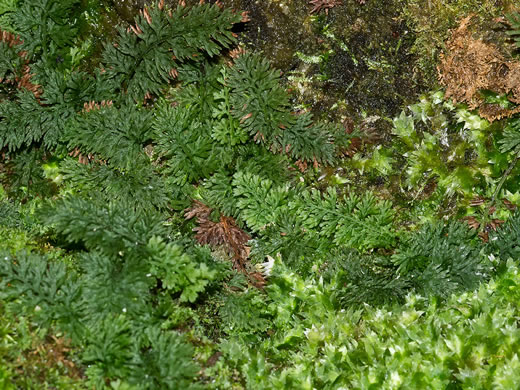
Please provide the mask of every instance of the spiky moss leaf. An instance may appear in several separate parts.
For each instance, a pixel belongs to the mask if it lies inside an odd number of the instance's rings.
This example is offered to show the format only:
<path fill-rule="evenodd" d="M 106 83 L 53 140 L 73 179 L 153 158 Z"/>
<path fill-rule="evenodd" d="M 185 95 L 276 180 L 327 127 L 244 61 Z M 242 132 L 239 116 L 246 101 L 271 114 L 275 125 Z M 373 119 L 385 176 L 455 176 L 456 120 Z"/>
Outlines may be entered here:
<path fill-rule="evenodd" d="M 228 341 L 222 345 L 224 355 L 231 366 L 240 371 L 246 380 L 248 388 L 265 389 L 321 388 L 325 389 L 350 388 L 385 388 L 438 389 L 454 386 L 465 388 L 491 388 L 495 385 L 505 388 L 519 378 L 516 372 L 510 366 L 516 367 L 517 346 L 520 341 L 520 331 L 514 319 L 518 314 L 518 305 L 515 297 L 520 284 L 518 268 L 509 262 L 507 271 L 495 280 L 481 286 L 477 291 L 461 293 L 450 296 L 444 306 L 435 298 L 426 299 L 416 295 L 408 295 L 403 305 L 375 309 L 367 305 L 360 312 L 350 309 L 338 311 L 330 305 L 329 297 L 338 286 L 320 281 L 302 278 L 278 264 L 268 290 L 270 309 L 275 317 L 270 335 L 263 342 L 250 345 L 235 341 Z"/>

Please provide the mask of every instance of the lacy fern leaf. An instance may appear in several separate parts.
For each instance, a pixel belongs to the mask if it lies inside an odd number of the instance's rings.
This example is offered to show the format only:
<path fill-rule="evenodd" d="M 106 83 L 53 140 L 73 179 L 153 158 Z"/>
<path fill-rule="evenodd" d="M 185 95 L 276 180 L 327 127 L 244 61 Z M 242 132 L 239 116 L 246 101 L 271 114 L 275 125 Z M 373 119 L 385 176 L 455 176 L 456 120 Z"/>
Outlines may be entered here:
<path fill-rule="evenodd" d="M 164 86 L 176 78 L 178 64 L 189 61 L 197 61 L 197 57 L 206 54 L 211 57 L 219 53 L 222 49 L 230 46 L 235 40 L 231 32 L 232 25 L 241 21 L 241 16 L 233 13 L 228 9 L 221 10 L 217 5 L 200 4 L 192 7 L 178 7 L 172 10 L 157 6 L 143 9 L 140 15 L 136 18 L 135 25 L 128 29 L 118 28 L 119 36 L 114 45 L 107 45 L 103 54 L 104 63 L 110 77 L 115 79 L 122 83 L 123 89 L 131 99 L 140 101 L 148 94 L 158 94 Z"/>

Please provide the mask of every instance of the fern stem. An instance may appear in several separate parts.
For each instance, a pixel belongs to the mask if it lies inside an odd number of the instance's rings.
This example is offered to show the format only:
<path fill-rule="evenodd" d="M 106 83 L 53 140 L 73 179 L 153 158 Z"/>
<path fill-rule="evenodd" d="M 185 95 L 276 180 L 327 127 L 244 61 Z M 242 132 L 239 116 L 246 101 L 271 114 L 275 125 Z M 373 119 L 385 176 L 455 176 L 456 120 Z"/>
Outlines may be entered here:
<path fill-rule="evenodd" d="M 502 176 L 502 177 L 492 197 L 490 206 L 494 205 L 505 181 L 509 175 L 516 165 L 518 161 L 520 158 L 520 154 L 517 154 L 510 164 L 507 169 Z"/>

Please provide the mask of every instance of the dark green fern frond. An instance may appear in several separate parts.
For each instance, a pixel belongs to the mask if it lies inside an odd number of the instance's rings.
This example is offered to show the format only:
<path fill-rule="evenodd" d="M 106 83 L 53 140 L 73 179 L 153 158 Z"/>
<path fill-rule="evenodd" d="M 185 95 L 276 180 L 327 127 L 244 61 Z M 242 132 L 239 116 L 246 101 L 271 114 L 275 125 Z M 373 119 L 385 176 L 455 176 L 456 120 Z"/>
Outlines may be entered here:
<path fill-rule="evenodd" d="M 326 165 L 330 165 L 334 162 L 336 149 L 334 144 L 333 131 L 323 124 L 314 124 L 312 118 L 312 114 L 306 113 L 292 117 L 290 126 L 285 128 L 280 139 L 275 140 L 272 146 L 276 151 L 288 153 L 292 158 L 308 162 L 318 161 Z"/>
<path fill-rule="evenodd" d="M 146 161 L 135 163 L 130 170 L 123 170 L 94 162 L 84 165 L 71 158 L 67 158 L 60 165 L 60 173 L 63 174 L 64 183 L 74 188 L 87 197 L 98 196 L 107 202 L 114 200 L 132 210 L 149 211 L 159 210 L 165 208 L 171 198 L 164 180 L 161 176 L 157 175 L 151 163 Z"/>
<path fill-rule="evenodd" d="M 0 30 L 0 72 L 1 88 L 7 88 L 6 84 L 10 84 L 14 87 L 17 83 L 16 79 L 21 77 L 27 60 L 24 55 L 20 55 L 21 47 L 20 49 L 21 40 L 13 34 L 6 33 Z"/>
<path fill-rule="evenodd" d="M 275 257 L 280 254 L 284 264 L 304 275 L 309 274 L 313 265 L 328 261 L 329 254 L 328 253 L 335 245 L 329 240 L 322 240 L 317 232 L 304 229 L 300 221 L 289 211 L 281 211 L 277 217 L 276 224 L 272 226 L 267 226 L 260 239 L 251 239 L 251 254 L 252 258 L 264 260 L 267 256 Z"/>
<path fill-rule="evenodd" d="M 82 279 L 86 311 L 89 316 L 89 322 L 95 323 L 108 313 L 115 314 L 125 313 L 136 318 L 150 316 L 152 311 L 150 290 L 155 284 L 155 279 L 149 276 L 149 264 L 143 261 L 143 257 L 133 253 L 131 249 L 123 250 L 115 256 L 110 256 L 97 252 L 89 252 L 80 256 L 80 264 L 82 271 Z"/>
<path fill-rule="evenodd" d="M 19 313 L 24 313 L 34 315 L 37 322 L 42 326 L 47 327 L 56 323 L 61 327 L 68 330 L 76 329 L 72 334 L 76 333 L 81 327 L 78 320 L 82 315 L 84 308 L 81 300 L 77 293 L 78 284 L 75 279 L 68 277 L 65 265 L 60 262 L 52 263 L 44 256 L 27 253 L 18 253 L 15 257 L 3 251 L 0 255 L 0 299 Z"/>
<path fill-rule="evenodd" d="M 166 105 L 157 114 L 157 118 L 154 124 L 154 140 L 157 144 L 156 149 L 157 154 L 164 162 L 163 171 L 177 184 L 191 183 L 207 177 L 214 171 L 230 162 L 232 157 L 231 153 L 225 153 L 225 149 L 217 143 L 213 142 L 209 124 L 198 122 L 196 118 L 197 114 L 191 110 Z"/>
<path fill-rule="evenodd" d="M 144 213 L 136 212 L 129 213 L 124 205 L 113 203 L 108 204 L 98 201 L 81 199 L 76 197 L 69 197 L 59 200 L 53 207 L 49 206 L 41 212 L 46 223 L 53 225 L 57 231 L 65 235 L 69 242 L 82 242 L 89 249 L 100 251 L 114 257 L 119 256 L 119 251 L 124 253 L 128 250 L 142 251 L 152 236 L 164 234 L 165 230 L 160 222 L 160 218 L 157 214 L 149 212 Z"/>
<path fill-rule="evenodd" d="M 28 91 L 19 91 L 17 94 L 17 100 L 6 100 L 0 101 L 0 148 L 6 147 L 10 151 L 16 150 L 25 145 L 29 146 L 34 142 L 41 140 L 43 136 L 51 127 L 50 119 L 33 94 Z"/>
<path fill-rule="evenodd" d="M 42 197 L 51 195 L 56 193 L 56 187 L 52 181 L 46 177 L 44 170 L 42 165 L 46 157 L 41 149 L 32 149 L 20 151 L 7 161 L 6 166 L 6 175 L 3 176 L 1 181 L 9 195 L 20 198 L 32 197 L 33 196 Z"/>
<path fill-rule="evenodd" d="M 339 198 L 335 189 L 329 188 L 327 192 L 323 195 L 316 191 L 304 191 L 301 195 L 290 202 L 289 207 L 301 222 L 304 228 L 316 230 L 320 236 L 333 239 L 335 244 L 344 247 L 356 248 L 361 251 L 378 248 L 391 248 L 396 243 L 396 234 L 393 228 L 393 221 L 394 215 L 391 203 L 387 201 L 380 201 L 370 192 L 361 197 L 353 194 Z"/>
<path fill-rule="evenodd" d="M 520 48 L 520 13 L 516 12 L 505 16 L 506 17 L 511 25 L 511 30 L 507 31 L 506 30 L 506 34 L 512 36 L 515 42 L 516 46 Z"/>
<path fill-rule="evenodd" d="M 476 236 L 476 231 L 471 229 L 465 224 L 458 222 L 452 222 L 445 226 L 441 223 L 425 225 L 420 231 L 411 234 L 400 246 L 396 254 L 392 256 L 392 262 L 399 267 L 399 273 L 404 277 L 410 280 L 414 287 L 419 293 L 428 295 L 432 294 L 445 297 L 458 290 L 475 288 L 481 281 L 485 281 L 491 274 L 494 265 L 482 255 L 482 243 Z"/>
<path fill-rule="evenodd" d="M 187 342 L 184 336 L 176 332 L 162 330 L 158 327 L 146 329 L 146 337 L 143 343 L 141 350 L 134 354 L 133 366 L 137 368 L 132 370 L 131 376 L 132 382 L 137 384 L 138 388 L 145 390 L 163 389 L 168 390 L 186 389 L 187 390 L 201 390 L 202 387 L 197 384 L 194 379 L 198 373 L 200 369 L 193 361 L 193 348 Z"/>
<path fill-rule="evenodd" d="M 272 181 L 250 173 L 240 172 L 235 173 L 233 180 L 233 194 L 236 199 L 236 206 L 240 211 L 240 215 L 252 231 L 259 232 L 265 230 L 268 226 L 276 224 L 279 216 L 288 211 L 292 213 L 301 227 L 307 231 L 312 231 L 323 239 L 333 240 L 334 244 L 343 247 L 354 248 L 363 251 L 379 248 L 392 248 L 396 242 L 396 233 L 393 229 L 393 212 L 391 203 L 386 201 L 378 201 L 373 194 L 368 193 L 361 197 L 354 195 L 346 196 L 339 198 L 335 189 L 330 188 L 323 196 L 318 190 L 296 192 L 287 187 L 275 185 Z"/>
<path fill-rule="evenodd" d="M 504 137 L 499 141 L 500 147 L 500 151 L 503 153 L 511 152 L 516 153 L 520 153 L 520 117 L 517 116 L 508 120 L 507 124 L 504 130 Z"/>
<path fill-rule="evenodd" d="M 149 160 L 143 149 L 144 145 L 151 137 L 151 112 L 144 109 L 140 110 L 133 107 L 124 106 L 120 108 L 112 106 L 103 106 L 98 109 L 94 109 L 77 116 L 73 122 L 69 124 L 65 138 L 68 142 L 69 150 L 77 148 L 84 154 L 94 154 L 102 160 L 107 160 L 111 166 L 127 170 L 140 163 Z"/>
<path fill-rule="evenodd" d="M 81 9 L 79 5 L 79 0 L 33 0 L 29 1 L 23 1 L 12 17 L 14 22 L 13 25 L 15 31 L 20 34 L 23 41 L 22 48 L 30 53 L 34 60 L 39 60 L 41 57 L 47 65 L 58 65 L 61 58 L 65 57 L 65 53 L 72 44 L 73 40 L 77 33 L 78 29 L 79 13 Z"/>
<path fill-rule="evenodd" d="M 217 5 L 200 4 L 192 7 L 178 7 L 173 10 L 161 9 L 157 6 L 150 8 L 146 7 L 136 19 L 136 24 L 127 30 L 119 28 L 119 36 L 114 45 L 107 45 L 103 54 L 103 62 L 108 73 L 122 83 L 124 92 L 128 93 L 129 97 L 134 100 L 142 100 L 147 93 L 154 94 L 159 94 L 162 88 L 172 80 L 176 78 L 178 64 L 188 61 L 195 61 L 206 54 L 211 57 L 217 54 L 224 48 L 229 47 L 235 40 L 231 31 L 232 26 L 240 21 L 241 16 L 233 13 L 228 9 L 220 9 Z"/>
<path fill-rule="evenodd" d="M 487 250 L 492 254 L 492 258 L 497 261 L 501 261 L 503 265 L 510 258 L 516 261 L 520 261 L 520 213 L 517 212 L 495 231 L 491 232 Z"/>
<path fill-rule="evenodd" d="M 280 73 L 273 69 L 266 59 L 254 54 L 244 54 L 236 59 L 234 66 L 230 69 L 228 77 L 224 83 L 233 90 L 230 99 L 234 118 L 239 120 L 245 130 L 259 143 L 269 146 L 277 139 L 282 137 L 284 127 L 288 127 L 291 122 L 289 108 L 289 100 L 287 94 L 280 84 Z"/>
<path fill-rule="evenodd" d="M 335 284 L 332 299 L 342 308 L 346 309 L 353 306 L 361 306 L 365 304 L 382 305 L 403 302 L 406 296 L 412 287 L 410 281 L 403 277 L 398 275 L 396 268 L 384 258 L 359 255 L 358 251 L 352 251 L 334 255 L 327 260 L 323 275 L 324 279 Z"/>
<path fill-rule="evenodd" d="M 103 388 L 105 378 L 114 378 L 121 377 L 126 378 L 131 372 L 131 364 L 133 355 L 132 328 L 132 322 L 123 312 L 115 316 L 110 313 L 106 313 L 102 319 L 94 324 L 89 330 L 87 337 L 89 341 L 83 353 L 82 359 L 89 364 L 90 368 L 88 373 L 91 381 L 97 388 Z"/>
<path fill-rule="evenodd" d="M 17 8 L 18 0 L 2 0 L 0 3 L 0 29 L 6 31 L 10 32 L 14 32 L 13 23 L 13 15 Z"/>
<path fill-rule="evenodd" d="M 182 83 L 182 88 L 178 88 L 172 91 L 173 99 L 179 106 L 190 109 L 193 113 L 197 115 L 196 119 L 201 122 L 212 120 L 215 116 L 213 112 L 216 106 L 216 102 L 217 96 L 221 90 L 222 86 L 219 80 L 223 66 L 215 61 L 209 60 L 201 59 L 196 62 L 188 62 L 181 65 L 178 70 L 179 72 L 178 80 Z"/>
<path fill-rule="evenodd" d="M 225 215 L 231 216 L 236 218 L 238 215 L 238 210 L 236 206 L 236 200 L 233 195 L 232 177 L 230 173 L 226 170 L 221 169 L 213 174 L 210 178 L 203 182 L 203 190 L 201 191 L 201 195 L 204 202 L 213 208 L 217 208 L 219 210 Z"/>
<path fill-rule="evenodd" d="M 283 208 L 287 207 L 289 195 L 289 188 L 277 187 L 270 179 L 264 179 L 259 176 L 238 171 L 233 177 L 233 194 L 236 200 L 236 206 L 240 211 L 241 218 L 246 221 L 247 225 L 252 231 L 257 232 L 264 230 L 270 224 L 275 222 L 277 216 Z"/>
<path fill-rule="evenodd" d="M 85 73 L 79 72 L 72 72 L 65 75 L 55 70 L 48 69 L 38 75 L 39 81 L 43 83 L 43 93 L 37 98 L 32 91 L 25 89 L 19 90 L 13 99 L 0 101 L 0 147 L 7 147 L 9 151 L 14 151 L 23 146 L 41 142 L 46 148 L 51 149 L 64 144 L 64 134 L 70 120 L 83 108 L 84 104 L 92 100 L 99 99 L 111 96 L 106 89 L 110 84 L 104 86 Z"/>

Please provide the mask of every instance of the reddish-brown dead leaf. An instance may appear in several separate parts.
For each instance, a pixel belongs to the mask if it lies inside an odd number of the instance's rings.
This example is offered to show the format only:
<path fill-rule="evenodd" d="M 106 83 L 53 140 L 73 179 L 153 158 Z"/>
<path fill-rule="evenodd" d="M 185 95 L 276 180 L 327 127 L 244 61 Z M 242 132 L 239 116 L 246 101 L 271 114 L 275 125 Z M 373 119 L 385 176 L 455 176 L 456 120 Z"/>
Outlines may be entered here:
<path fill-rule="evenodd" d="M 195 200 L 192 207 L 186 210 L 185 215 L 185 219 L 191 219 L 195 217 L 197 222 L 197 227 L 193 229 L 196 233 L 195 237 L 200 244 L 215 247 L 224 247 L 233 258 L 233 264 L 234 268 L 242 272 L 247 273 L 246 266 L 251 248 L 246 245 L 251 237 L 237 226 L 235 220 L 231 217 L 221 215 L 218 222 L 213 221 L 210 217 L 213 210 L 202 202 Z"/>

